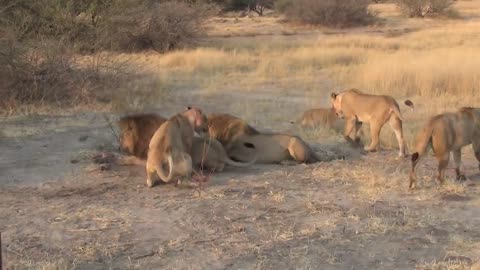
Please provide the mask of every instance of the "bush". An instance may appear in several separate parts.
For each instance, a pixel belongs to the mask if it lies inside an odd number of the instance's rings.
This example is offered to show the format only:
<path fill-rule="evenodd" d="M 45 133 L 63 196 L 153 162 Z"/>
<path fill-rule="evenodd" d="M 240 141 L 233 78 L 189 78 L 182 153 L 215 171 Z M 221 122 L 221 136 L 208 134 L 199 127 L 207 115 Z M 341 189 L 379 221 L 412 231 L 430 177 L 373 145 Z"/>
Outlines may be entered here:
<path fill-rule="evenodd" d="M 248 6 L 249 11 L 253 11 L 257 13 L 258 15 L 263 16 L 264 11 L 268 8 L 269 9 L 273 8 L 274 4 L 274 0 L 250 0 L 250 2 Z"/>
<path fill-rule="evenodd" d="M 123 5 L 110 9 L 105 19 L 98 24 L 98 35 L 99 46 L 104 49 L 126 51 L 132 51 L 148 49 L 153 49 L 162 52 L 195 44 L 199 37 L 203 34 L 202 21 L 208 13 L 206 8 L 202 5 L 190 5 L 183 2 L 167 1 L 169 2 L 156 3 L 151 6 L 141 6 Z"/>
<path fill-rule="evenodd" d="M 276 2 L 276 9 L 286 15 L 290 19 L 301 22 L 311 24 L 316 24 L 334 27 L 346 27 L 364 25 L 370 23 L 374 17 L 372 13 L 369 12 L 368 8 L 370 1 L 368 0 L 285 0 L 280 0 Z"/>
<path fill-rule="evenodd" d="M 249 6 L 249 2 L 254 1 L 256 0 L 212 0 L 212 2 L 220 6 L 221 6 L 224 11 L 234 11 L 245 10 Z"/>
<path fill-rule="evenodd" d="M 113 63 L 99 53 L 106 50 L 123 51 L 132 51 L 150 49 L 165 51 L 192 45 L 202 33 L 202 21 L 209 13 L 208 5 L 189 0 L 166 1 L 160 0 L 37 0 L 1 0 L 0 5 L 0 112 L 4 114 L 13 112 L 24 105 L 43 105 L 68 106 L 110 100 L 111 90 L 116 89 L 132 77 L 119 63 Z M 80 64 L 79 53 L 96 53 L 91 57 L 83 57 Z M 90 63 L 84 59 L 94 59 Z"/>
<path fill-rule="evenodd" d="M 38 106 L 51 105 L 59 107 L 73 106 L 92 103 L 111 98 L 111 90 L 117 88 L 128 79 L 121 64 L 112 62 L 100 55 L 93 57 L 93 61 L 88 61 L 79 65 L 75 55 L 69 52 L 68 48 L 58 42 L 40 41 L 33 47 L 23 45 L 11 39 L 0 39 L 0 114 L 9 114 L 24 106 Z"/>
<path fill-rule="evenodd" d="M 62 40 L 66 45 L 83 52 L 91 52 L 105 50 L 131 50 L 152 49 L 163 51 L 189 45 L 193 43 L 203 34 L 202 21 L 208 14 L 208 5 L 185 0 L 170 1 L 156 0 L 100 0 L 96 1 L 82 0 L 67 0 L 63 1 L 47 0 L 5 0 L 0 3 L 0 27 L 10 27 L 18 34 L 17 39 L 22 41 L 42 39 Z"/>
<path fill-rule="evenodd" d="M 453 14 L 450 6 L 454 3 L 450 0 L 395 0 L 402 13 L 410 17 L 424 17 L 432 15 L 448 15 Z"/>

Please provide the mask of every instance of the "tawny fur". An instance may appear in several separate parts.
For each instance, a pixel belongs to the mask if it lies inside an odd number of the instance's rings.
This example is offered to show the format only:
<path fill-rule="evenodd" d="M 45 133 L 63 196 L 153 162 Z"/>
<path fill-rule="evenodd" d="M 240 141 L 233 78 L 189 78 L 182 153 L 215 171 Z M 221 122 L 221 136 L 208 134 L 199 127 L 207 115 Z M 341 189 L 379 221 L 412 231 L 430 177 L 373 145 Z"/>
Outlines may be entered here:
<path fill-rule="evenodd" d="M 363 149 L 367 151 L 376 151 L 379 147 L 379 138 L 380 132 L 384 124 L 388 122 L 395 133 L 399 148 L 399 156 L 403 157 L 407 155 L 407 151 L 403 133 L 402 122 L 403 119 L 398 104 L 395 99 L 390 96 L 382 95 L 372 95 L 363 93 L 356 89 L 351 89 L 337 94 L 331 92 L 331 99 L 332 107 L 338 116 L 345 119 L 344 137 L 347 141 L 352 142 L 350 135 L 353 134 L 356 136 L 357 122 L 361 122 L 370 123 L 371 143 Z M 408 100 L 404 104 L 413 108 L 413 103 Z"/>
<path fill-rule="evenodd" d="M 330 129 L 336 132 L 342 132 L 345 123 L 344 119 L 339 118 L 335 112 L 334 108 L 317 108 L 313 109 L 310 109 L 304 112 L 301 117 L 297 119 L 295 123 L 299 124 L 302 128 L 311 128 L 322 127 Z M 356 137 L 363 136 L 363 129 L 361 129 L 361 123 L 357 123 L 357 132 Z"/>
<path fill-rule="evenodd" d="M 306 128 L 312 128 L 322 126 L 320 127 L 333 128 L 338 121 L 342 120 L 336 115 L 335 111 L 331 108 L 316 108 L 314 109 L 310 109 L 305 111 L 299 119 L 295 122 L 301 126 L 301 127 Z"/>
<path fill-rule="evenodd" d="M 166 119 L 156 114 L 137 114 L 123 117 L 119 122 L 121 133 L 121 148 L 123 152 L 132 156 L 127 157 L 123 156 L 119 158 L 118 163 L 122 165 L 137 165 L 146 166 L 145 161 L 147 157 L 148 145 L 154 133 Z M 243 167 L 248 166 L 254 163 L 254 159 L 247 163 L 235 162 L 228 157 L 224 148 L 220 142 L 213 138 L 209 139 L 194 137 L 193 141 L 191 154 L 193 166 L 199 168 L 202 163 L 204 168 L 213 171 L 222 171 L 226 164 L 239 167 Z M 139 149 L 138 145 L 145 151 L 135 151 L 135 149 Z M 204 152 L 208 154 L 203 155 Z"/>
<path fill-rule="evenodd" d="M 256 163 L 261 163 L 265 164 L 272 163 L 281 163 L 282 161 L 293 160 L 300 163 L 310 163 L 320 161 L 319 157 L 311 148 L 308 144 L 299 137 L 286 134 L 273 133 L 271 134 L 262 134 L 246 136 L 241 138 L 234 143 L 228 154 L 233 160 L 237 160 L 245 162 L 252 159 L 252 156 L 256 154 Z M 252 144 L 254 148 L 245 147 Z"/>
<path fill-rule="evenodd" d="M 473 150 L 477 159 L 480 163 L 480 108 L 469 108 L 463 107 L 456 112 L 440 114 L 430 118 L 421 131 L 417 134 L 415 151 L 412 155 L 411 159 L 412 165 L 410 175 L 410 179 L 409 188 L 416 188 L 416 174 L 415 170 L 420 160 L 426 154 L 429 144 L 432 148 L 435 156 L 438 162 L 438 170 L 436 179 L 441 184 L 444 180 L 444 172 L 449 162 L 450 152 L 452 152 L 455 163 L 456 176 L 457 180 L 465 180 L 465 175 L 460 171 L 461 161 L 461 149 L 467 145 L 472 144 Z"/>
<path fill-rule="evenodd" d="M 147 181 L 147 185 L 151 188 L 154 184 L 154 174 L 157 173 L 161 180 L 165 182 L 169 182 L 174 178 L 190 178 L 193 170 L 192 165 L 192 160 L 190 155 L 194 136 L 194 131 L 200 134 L 208 133 L 208 129 L 206 117 L 202 113 L 200 109 L 196 108 L 188 108 L 188 110 L 172 117 L 162 124 L 154 134 L 151 139 L 146 163 Z M 168 172 L 166 174 L 164 166 L 167 162 Z"/>
<path fill-rule="evenodd" d="M 231 160 L 228 156 L 222 144 L 217 140 L 213 138 L 204 138 L 194 137 L 192 149 L 191 153 L 193 164 L 196 168 L 200 168 L 205 170 L 221 172 L 224 168 L 226 164 L 233 166 L 240 167 L 245 167 L 254 164 L 256 160 L 255 156 L 249 161 L 244 163 Z"/>
<path fill-rule="evenodd" d="M 259 132 L 242 119 L 228 114 L 217 114 L 209 114 L 208 117 L 209 137 L 210 136 L 216 139 L 224 146 L 228 154 L 228 152 L 234 142 L 243 136 L 259 134 Z"/>
<path fill-rule="evenodd" d="M 144 113 L 142 114 L 135 114 L 122 117 L 117 123 L 120 130 L 120 147 L 123 152 L 137 157 L 146 160 L 150 139 L 164 121 L 167 119 L 157 114 L 149 113 Z"/>

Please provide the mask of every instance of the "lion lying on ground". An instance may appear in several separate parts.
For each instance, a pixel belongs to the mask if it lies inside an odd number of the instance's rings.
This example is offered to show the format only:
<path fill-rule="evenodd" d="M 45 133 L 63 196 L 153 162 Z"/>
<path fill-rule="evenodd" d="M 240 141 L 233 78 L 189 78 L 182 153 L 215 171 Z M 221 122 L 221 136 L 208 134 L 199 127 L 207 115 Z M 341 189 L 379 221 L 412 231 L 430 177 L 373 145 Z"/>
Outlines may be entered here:
<path fill-rule="evenodd" d="M 403 134 L 402 123 L 403 119 L 397 102 L 391 96 L 381 95 L 372 95 L 363 93 L 356 89 L 351 89 L 337 94 L 331 92 L 331 99 L 332 107 L 338 116 L 345 119 L 344 137 L 348 142 L 353 143 L 350 137 L 352 133 L 358 141 L 357 128 L 356 122 L 365 122 L 370 124 L 371 141 L 370 145 L 363 148 L 367 151 L 376 151 L 379 147 L 379 137 L 381 129 L 386 122 L 389 122 L 395 134 L 399 147 L 399 156 L 403 157 L 407 155 L 407 150 Z M 413 109 L 413 103 L 408 100 L 404 103 Z"/>
<path fill-rule="evenodd" d="M 245 162 L 252 159 L 252 156 L 256 155 L 256 163 L 268 164 L 269 163 L 280 163 L 284 161 L 291 160 L 301 163 L 311 163 L 321 161 L 321 159 L 310 147 L 310 146 L 299 137 L 285 134 L 273 133 L 271 134 L 261 134 L 246 136 L 240 138 L 234 142 L 228 154 L 231 159 Z M 254 146 L 254 148 L 249 148 L 245 146 L 250 144 Z"/>
<path fill-rule="evenodd" d="M 425 154 L 429 145 L 431 145 L 435 156 L 438 161 L 438 171 L 436 179 L 441 185 L 444 181 L 444 172 L 449 162 L 450 152 L 453 152 L 453 156 L 455 163 L 456 180 L 466 180 L 465 175 L 460 171 L 461 161 L 461 148 L 467 145 L 472 144 L 476 159 L 480 162 L 480 108 L 464 107 L 453 113 L 445 113 L 431 117 L 422 130 L 417 136 L 416 141 L 416 152 L 412 154 L 411 160 L 412 162 L 409 187 L 416 188 L 416 175 L 415 170 L 421 159 Z"/>
<path fill-rule="evenodd" d="M 218 140 L 224 147 L 228 154 L 234 142 L 238 139 L 244 136 L 253 135 L 259 134 L 259 132 L 245 121 L 240 118 L 233 116 L 229 114 L 209 114 L 208 118 L 209 136 Z"/>
<path fill-rule="evenodd" d="M 252 165 L 256 162 L 256 155 L 254 155 L 252 159 L 246 163 L 233 161 L 228 156 L 222 144 L 217 140 L 213 138 L 202 138 L 194 137 L 191 155 L 192 157 L 193 165 L 198 168 L 221 172 L 224 168 L 226 164 L 233 166 L 240 167 L 244 167 Z"/>
<path fill-rule="evenodd" d="M 174 178 L 180 179 L 185 178 L 190 179 L 193 171 L 191 155 L 190 155 L 195 132 L 201 135 L 208 134 L 207 118 L 200 109 L 188 107 L 186 111 L 178 114 L 172 117 L 162 124 L 154 134 L 150 141 L 146 164 L 147 180 L 147 186 L 152 187 L 154 184 L 154 177 L 155 171 L 163 182 L 169 182 Z M 167 162 L 169 171 L 166 173 L 164 168 L 165 162 Z"/>
<path fill-rule="evenodd" d="M 120 130 L 120 149 L 125 153 L 135 157 L 124 157 L 119 160 L 120 164 L 127 165 L 138 165 L 145 166 L 145 161 L 147 157 L 148 145 L 153 135 L 158 129 L 162 123 L 166 121 L 165 117 L 155 114 L 135 114 L 122 117 L 118 122 Z M 217 140 L 213 139 L 205 144 L 206 139 L 194 137 L 192 147 L 192 151 L 191 156 L 193 165 L 197 168 L 202 167 L 212 171 L 222 171 L 226 164 L 239 167 L 243 167 L 248 166 L 254 163 L 254 159 L 246 163 L 236 162 L 228 158 L 222 145 Z M 206 155 L 201 155 L 206 152 Z"/>

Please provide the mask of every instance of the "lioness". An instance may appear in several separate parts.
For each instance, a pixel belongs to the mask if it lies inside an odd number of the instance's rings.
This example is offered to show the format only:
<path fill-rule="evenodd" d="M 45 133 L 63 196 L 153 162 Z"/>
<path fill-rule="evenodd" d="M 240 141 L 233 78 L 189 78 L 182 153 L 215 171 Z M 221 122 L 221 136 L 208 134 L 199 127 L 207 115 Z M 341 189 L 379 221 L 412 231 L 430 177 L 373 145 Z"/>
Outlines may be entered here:
<path fill-rule="evenodd" d="M 208 119 L 209 135 L 210 136 L 218 140 L 225 148 L 228 153 L 233 143 L 238 139 L 243 136 L 259 134 L 259 132 L 245 121 L 237 117 L 233 116 L 229 114 L 211 114 L 206 118 Z"/>
<path fill-rule="evenodd" d="M 335 111 L 331 108 L 317 108 L 311 109 L 305 111 L 300 118 L 294 121 L 302 127 L 307 128 L 311 128 L 315 127 L 322 126 L 329 128 L 333 128 L 340 118 L 336 115 Z"/>
<path fill-rule="evenodd" d="M 453 152 L 453 156 L 455 163 L 456 180 L 466 180 L 465 175 L 460 171 L 461 161 L 461 148 L 472 143 L 472 145 L 476 158 L 480 163 L 480 108 L 464 107 L 453 113 L 446 113 L 437 115 L 430 118 L 422 130 L 417 136 L 416 141 L 416 152 L 412 154 L 411 160 L 412 164 L 410 175 L 410 181 L 409 188 L 416 188 L 416 175 L 415 170 L 422 156 L 424 156 L 430 144 L 438 161 L 438 173 L 436 179 L 441 185 L 444 180 L 444 172 L 449 162 L 450 152 Z"/>
<path fill-rule="evenodd" d="M 191 178 L 192 169 L 192 160 L 190 155 L 194 136 L 194 131 L 201 135 L 208 133 L 207 119 L 200 109 L 188 107 L 186 111 L 178 114 L 172 117 L 162 124 L 154 134 L 150 141 L 146 165 L 147 179 L 147 184 L 150 188 L 154 185 L 153 178 L 155 171 L 163 182 L 170 182 L 174 177 L 180 177 Z M 168 162 L 169 172 L 165 174 L 164 167 L 164 162 Z"/>
<path fill-rule="evenodd" d="M 234 142 L 228 154 L 231 159 L 246 162 L 252 159 L 251 156 L 256 154 L 256 163 L 261 163 L 265 164 L 272 163 L 279 163 L 288 160 L 294 160 L 301 163 L 310 163 L 320 161 L 320 157 L 310 148 L 310 146 L 299 137 L 285 134 L 272 133 L 270 134 L 261 134 L 242 137 Z M 246 145 L 254 145 L 253 149 L 246 147 Z"/>
<path fill-rule="evenodd" d="M 348 142 L 352 142 L 349 134 L 356 134 L 356 122 L 366 122 L 370 124 L 371 140 L 370 145 L 363 148 L 367 151 L 373 151 L 378 150 L 379 144 L 379 137 L 382 126 L 388 121 L 394 132 L 399 146 L 399 156 L 404 157 L 407 153 L 406 145 L 404 139 L 402 125 L 402 116 L 399 109 L 398 103 L 391 96 L 381 95 L 372 95 L 363 93 L 356 89 L 351 89 L 337 94 L 331 92 L 331 101 L 332 107 L 338 116 L 345 119 L 344 137 Z M 404 103 L 413 109 L 413 103 L 408 100 Z"/>
<path fill-rule="evenodd" d="M 213 138 L 204 138 L 194 137 L 191 155 L 192 157 L 193 165 L 198 168 L 206 169 L 214 171 L 222 172 L 226 164 L 238 167 L 244 167 L 252 165 L 257 161 L 255 156 L 249 161 L 245 163 L 241 162 L 236 162 L 230 159 L 227 154 L 222 144 L 217 140 Z"/>
<path fill-rule="evenodd" d="M 313 109 L 310 109 L 304 112 L 301 117 L 295 121 L 290 123 L 298 123 L 301 127 L 306 128 L 325 127 L 333 130 L 339 132 L 344 127 L 345 123 L 344 119 L 339 118 L 335 112 L 334 108 L 317 108 Z M 356 133 L 354 139 L 359 137 L 363 135 L 363 130 L 361 129 L 362 123 L 357 121 L 356 125 L 357 135 Z"/>
<path fill-rule="evenodd" d="M 120 150 L 124 152 L 142 159 L 146 159 L 150 140 L 161 124 L 165 122 L 166 118 L 156 114 L 150 113 L 144 113 L 142 114 L 135 114 L 122 117 L 117 123 L 120 129 Z"/>

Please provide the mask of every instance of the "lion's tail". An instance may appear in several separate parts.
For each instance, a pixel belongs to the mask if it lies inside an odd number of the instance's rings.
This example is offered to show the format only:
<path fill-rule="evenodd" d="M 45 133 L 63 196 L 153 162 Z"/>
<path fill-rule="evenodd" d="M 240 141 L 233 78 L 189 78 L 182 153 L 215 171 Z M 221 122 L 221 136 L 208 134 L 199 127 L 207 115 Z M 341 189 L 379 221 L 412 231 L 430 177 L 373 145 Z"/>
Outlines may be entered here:
<path fill-rule="evenodd" d="M 257 160 L 257 155 L 255 155 L 255 156 L 251 161 L 247 162 L 238 162 L 234 161 L 227 156 L 225 160 L 225 164 L 226 163 L 229 165 L 239 167 L 247 167 L 253 165 Z"/>
<path fill-rule="evenodd" d="M 159 177 L 160 177 L 162 181 L 167 182 L 171 181 L 171 180 L 173 177 L 173 168 L 174 164 L 172 155 L 170 153 L 167 158 L 168 162 L 169 170 L 168 174 L 166 174 L 161 163 L 155 168 Z"/>
<path fill-rule="evenodd" d="M 434 129 L 431 125 L 428 125 L 422 129 L 421 133 L 418 134 L 416 142 L 416 152 L 413 153 L 411 157 L 411 161 L 410 182 L 409 187 L 414 189 L 416 181 L 416 177 L 415 170 L 421 158 L 426 152 L 429 145 L 431 141 Z"/>
<path fill-rule="evenodd" d="M 416 144 L 416 151 L 412 156 L 412 162 L 414 158 L 415 155 L 417 157 L 414 159 L 418 159 L 419 156 L 423 156 L 427 150 L 427 148 L 429 145 L 431 141 L 434 129 L 431 125 L 427 125 L 422 129 L 421 133 L 418 134 Z"/>
<path fill-rule="evenodd" d="M 390 109 L 391 109 L 391 110 L 399 119 L 403 121 L 403 118 L 400 111 L 398 106 L 395 104 L 393 105 L 392 105 Z"/>
<path fill-rule="evenodd" d="M 396 104 L 392 105 L 391 110 L 399 119 L 403 121 L 403 118 L 399 109 L 398 105 L 395 103 Z M 414 109 L 414 105 L 412 101 L 410 100 L 406 100 L 405 99 L 404 104 L 412 109 L 412 112 Z"/>
<path fill-rule="evenodd" d="M 302 114 L 302 116 L 294 120 L 290 120 L 290 122 L 289 120 L 290 124 L 300 124 L 303 120 L 304 116 Z"/>
<path fill-rule="evenodd" d="M 408 99 L 404 101 L 404 104 L 409 107 L 410 107 L 413 112 L 415 110 L 414 105 L 414 104 L 410 99 L 409 101 Z"/>

